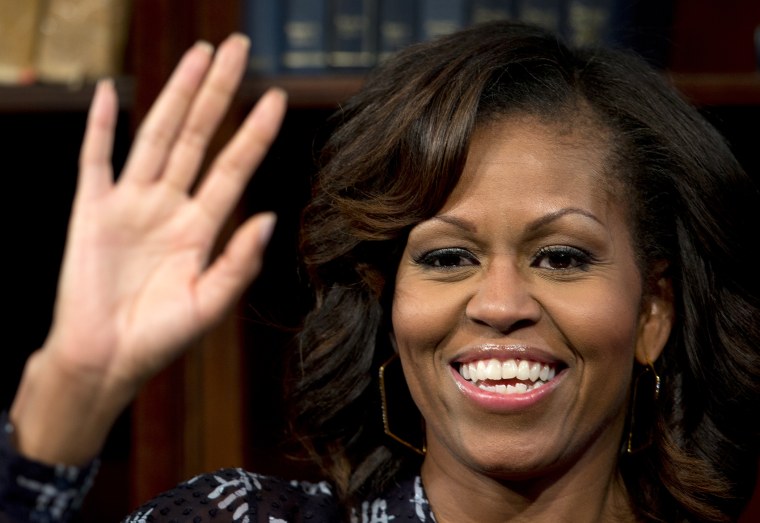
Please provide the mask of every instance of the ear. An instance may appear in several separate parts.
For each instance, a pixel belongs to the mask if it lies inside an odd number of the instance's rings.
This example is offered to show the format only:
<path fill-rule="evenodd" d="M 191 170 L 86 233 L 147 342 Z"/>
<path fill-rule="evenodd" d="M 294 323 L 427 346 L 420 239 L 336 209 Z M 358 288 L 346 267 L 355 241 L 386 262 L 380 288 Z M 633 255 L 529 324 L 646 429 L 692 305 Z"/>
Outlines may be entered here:
<path fill-rule="evenodd" d="M 635 357 L 639 364 L 646 365 L 653 363 L 659 358 L 669 338 L 674 322 L 674 302 L 672 282 L 665 274 L 668 265 L 663 262 L 654 271 L 654 282 L 650 284 L 648 292 L 644 297 L 639 320 L 638 333 L 635 350 Z"/>

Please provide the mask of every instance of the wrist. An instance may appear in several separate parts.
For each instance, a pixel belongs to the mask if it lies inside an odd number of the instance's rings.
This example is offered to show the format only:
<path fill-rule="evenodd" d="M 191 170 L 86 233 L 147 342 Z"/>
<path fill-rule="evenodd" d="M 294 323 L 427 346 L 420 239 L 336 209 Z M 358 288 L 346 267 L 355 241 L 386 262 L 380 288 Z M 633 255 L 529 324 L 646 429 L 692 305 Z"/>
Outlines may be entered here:
<path fill-rule="evenodd" d="M 123 388 L 108 386 L 104 381 L 104 377 L 95 373 L 71 368 L 61 364 L 49 350 L 39 350 L 30 357 L 25 367 L 16 397 L 9 413 L 9 419 L 14 427 L 13 443 L 19 453 L 27 458 L 47 464 L 83 465 L 89 462 L 98 455 L 115 420 L 131 399 L 132 394 Z"/>

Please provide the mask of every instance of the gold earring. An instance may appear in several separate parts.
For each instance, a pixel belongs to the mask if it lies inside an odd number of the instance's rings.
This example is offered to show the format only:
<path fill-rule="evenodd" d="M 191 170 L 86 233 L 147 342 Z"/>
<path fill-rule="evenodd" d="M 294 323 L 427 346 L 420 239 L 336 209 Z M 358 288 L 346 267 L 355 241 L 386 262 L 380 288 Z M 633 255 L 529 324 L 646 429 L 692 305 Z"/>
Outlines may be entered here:
<path fill-rule="evenodd" d="M 660 378 L 651 362 L 647 362 L 647 365 L 635 379 L 630 409 L 629 428 L 626 449 L 626 454 L 633 454 L 647 448 L 652 442 L 651 434 L 647 440 L 634 448 L 634 431 L 636 423 L 636 408 L 639 401 L 639 385 L 642 377 L 651 373 L 653 379 L 652 388 L 652 396 L 650 401 L 644 404 L 645 409 L 648 407 L 652 408 L 649 414 L 653 414 L 653 408 L 657 401 L 659 395 L 661 382 Z"/>
<path fill-rule="evenodd" d="M 382 419 L 385 434 L 406 447 L 423 456 L 426 454 L 426 446 L 424 442 L 421 448 L 416 446 L 395 434 L 390 427 L 388 409 L 388 399 L 385 385 L 386 369 L 390 364 L 399 359 L 398 353 L 395 353 L 379 367 L 379 385 L 381 397 Z"/>

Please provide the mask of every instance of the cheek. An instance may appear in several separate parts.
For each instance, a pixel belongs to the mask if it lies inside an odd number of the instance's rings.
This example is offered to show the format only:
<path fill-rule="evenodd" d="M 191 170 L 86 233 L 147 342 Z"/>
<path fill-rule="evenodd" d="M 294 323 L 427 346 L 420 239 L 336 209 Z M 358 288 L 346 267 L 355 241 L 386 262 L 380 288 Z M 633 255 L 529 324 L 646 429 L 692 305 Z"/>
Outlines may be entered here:
<path fill-rule="evenodd" d="M 638 323 L 638 301 L 631 300 L 629 296 L 615 290 L 601 292 L 596 295 L 587 295 L 585 300 L 566 310 L 567 323 L 573 326 L 565 331 L 572 338 L 583 340 L 582 345 L 594 348 L 603 353 L 632 355 L 633 347 L 635 343 Z"/>
<path fill-rule="evenodd" d="M 399 280 L 396 287 L 392 306 L 392 326 L 397 345 L 400 352 L 410 352 L 413 357 L 415 353 L 435 348 L 447 335 L 452 328 L 457 325 L 458 308 L 456 298 L 442 286 L 426 284 L 422 282 L 414 282 Z"/>
<path fill-rule="evenodd" d="M 577 357 L 581 361 L 582 377 L 585 386 L 581 387 L 582 394 L 597 398 L 607 396 L 609 400 L 617 403 L 623 401 L 627 393 L 633 365 L 638 328 L 639 305 L 638 294 L 617 285 L 608 285 L 587 290 L 582 299 L 575 302 L 574 306 L 568 306 L 566 301 L 562 308 L 563 312 L 556 315 L 555 320 Z"/>
<path fill-rule="evenodd" d="M 394 296 L 392 307 L 392 324 L 395 343 L 400 356 L 406 381 L 415 403 L 423 414 L 430 415 L 432 407 L 438 394 L 437 390 L 430 388 L 430 384 L 436 382 L 444 368 L 440 350 L 459 324 L 456 300 L 439 285 L 425 285 L 425 282 L 406 282 L 399 280 Z"/>

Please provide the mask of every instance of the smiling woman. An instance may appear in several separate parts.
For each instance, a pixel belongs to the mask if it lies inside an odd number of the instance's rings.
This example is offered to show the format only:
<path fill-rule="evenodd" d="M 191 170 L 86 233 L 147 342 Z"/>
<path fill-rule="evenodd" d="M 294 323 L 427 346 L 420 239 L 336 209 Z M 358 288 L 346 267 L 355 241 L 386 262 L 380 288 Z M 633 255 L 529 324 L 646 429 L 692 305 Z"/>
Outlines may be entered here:
<path fill-rule="evenodd" d="M 510 116 L 475 131 L 459 183 L 438 214 L 412 228 L 398 270 L 392 308 L 393 332 L 413 397 L 427 423 L 428 458 L 421 469 L 430 502 L 455 522 L 478 510 L 453 502 L 453 492 L 485 487 L 472 476 L 491 477 L 495 496 L 503 489 L 501 482 L 556 477 L 540 496 L 569 502 L 561 511 L 578 522 L 587 514 L 614 514 L 606 503 L 625 499 L 624 493 L 611 490 L 608 481 L 589 482 L 590 478 L 616 479 L 615 460 L 624 429 L 633 363 L 655 362 L 665 344 L 672 320 L 672 304 L 661 296 L 645 296 L 629 229 L 625 202 L 598 179 L 609 155 L 588 138 L 594 131 L 579 125 L 564 130 L 561 125 Z M 582 507 L 567 493 L 577 488 L 579 479 L 587 484 Z M 519 514 L 527 508 L 508 503 L 499 512 Z M 456 369 L 476 367 L 475 384 Z M 427 479 L 435 475 L 452 479 L 444 482 Z"/>
<path fill-rule="evenodd" d="M 760 310 L 757 272 L 745 266 L 754 239 L 758 189 L 732 156 L 723 139 L 639 58 L 616 50 L 568 48 L 553 35 L 527 25 L 499 21 L 408 48 L 376 69 L 364 89 L 336 113 L 334 131 L 324 150 L 311 204 L 304 210 L 301 246 L 315 304 L 305 319 L 287 380 L 293 430 L 325 476 L 317 484 L 229 469 L 198 476 L 142 506 L 126 521 L 360 521 L 483 522 L 734 521 L 754 489 L 760 430 L 753 414 L 760 406 Z M 106 82 L 97 90 L 82 156 L 82 169 L 53 327 L 44 347 L 30 359 L 0 445 L 0 509 L 22 520 L 64 519 L 74 511 L 95 470 L 91 463 L 111 423 L 143 381 L 180 353 L 187 342 L 216 320 L 258 271 L 274 220 L 258 215 L 243 225 L 219 258 L 208 260 L 214 236 L 275 134 L 285 106 L 282 92 L 267 92 L 195 192 L 190 193 L 205 145 L 238 82 L 248 45 L 234 35 L 215 54 L 203 43 L 190 50 L 147 119 L 118 183 L 113 183 L 108 165 L 116 98 Z M 398 408 L 399 392 L 411 392 L 403 411 L 414 410 L 418 420 L 408 420 Z M 404 379 L 394 379 L 389 366 L 400 360 Z M 389 428 L 405 424 L 402 439 Z"/>

